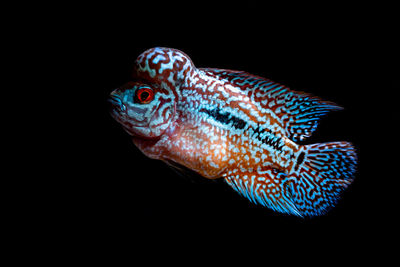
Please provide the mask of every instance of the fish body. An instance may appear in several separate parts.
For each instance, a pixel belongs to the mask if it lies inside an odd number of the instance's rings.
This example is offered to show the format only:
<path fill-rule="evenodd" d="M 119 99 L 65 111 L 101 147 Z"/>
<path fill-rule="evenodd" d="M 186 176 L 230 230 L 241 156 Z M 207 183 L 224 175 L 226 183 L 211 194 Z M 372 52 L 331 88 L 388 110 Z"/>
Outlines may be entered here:
<path fill-rule="evenodd" d="M 112 115 L 133 138 L 134 144 L 148 157 L 166 162 L 182 165 L 209 179 L 222 178 L 236 191 L 254 203 L 263 205 L 276 211 L 301 216 L 310 216 L 321 215 L 334 206 L 340 194 L 353 180 L 357 163 L 357 157 L 353 144 L 346 142 L 336 142 L 307 145 L 300 145 L 296 143 L 309 137 L 316 128 L 320 117 L 331 111 L 343 109 L 332 102 L 324 101 L 307 93 L 294 91 L 270 80 L 241 71 L 209 68 L 196 68 L 188 56 L 179 50 L 168 48 L 157 47 L 145 51 L 136 59 L 134 71 L 134 80 L 111 93 Z"/>

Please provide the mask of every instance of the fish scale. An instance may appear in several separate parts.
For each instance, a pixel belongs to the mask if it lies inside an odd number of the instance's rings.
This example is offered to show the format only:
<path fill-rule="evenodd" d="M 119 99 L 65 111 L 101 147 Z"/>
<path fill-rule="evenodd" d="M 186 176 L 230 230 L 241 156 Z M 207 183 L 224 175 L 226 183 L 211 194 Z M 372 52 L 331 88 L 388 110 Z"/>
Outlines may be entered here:
<path fill-rule="evenodd" d="M 113 106 L 112 115 L 132 137 L 135 145 L 146 155 L 151 158 L 161 160 L 172 166 L 183 166 L 192 170 L 209 179 L 222 178 L 236 191 L 254 203 L 262 205 L 276 211 L 303 217 L 321 215 L 335 205 L 340 194 L 352 181 L 356 172 L 357 157 L 354 147 L 349 142 L 335 142 L 302 146 L 295 143 L 309 137 L 318 125 L 320 117 L 331 111 L 340 110 L 339 106 L 306 93 L 291 90 L 283 85 L 264 78 L 241 71 L 210 68 L 196 68 L 188 56 L 179 50 L 169 48 L 157 47 L 143 52 L 135 62 L 133 81 L 111 93 Z M 140 117 L 131 114 L 147 114 Z"/>

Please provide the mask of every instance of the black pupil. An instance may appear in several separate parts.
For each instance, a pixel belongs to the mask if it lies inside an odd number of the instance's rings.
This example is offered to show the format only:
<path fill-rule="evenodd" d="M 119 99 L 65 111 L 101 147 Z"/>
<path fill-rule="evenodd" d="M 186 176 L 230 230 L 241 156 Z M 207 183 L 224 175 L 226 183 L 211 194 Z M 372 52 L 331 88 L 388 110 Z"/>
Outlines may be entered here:
<path fill-rule="evenodd" d="M 143 101 L 148 99 L 149 95 L 150 94 L 146 91 L 143 91 L 140 95 L 141 100 Z"/>

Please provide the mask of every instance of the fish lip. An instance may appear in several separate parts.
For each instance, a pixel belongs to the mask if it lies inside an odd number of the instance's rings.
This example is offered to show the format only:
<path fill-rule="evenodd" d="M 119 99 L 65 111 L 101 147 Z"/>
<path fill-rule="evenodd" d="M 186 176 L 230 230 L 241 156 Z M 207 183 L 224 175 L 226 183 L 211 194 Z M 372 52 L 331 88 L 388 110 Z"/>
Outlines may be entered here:
<path fill-rule="evenodd" d="M 122 101 L 117 95 L 111 94 L 107 100 L 110 105 L 110 109 L 112 110 L 116 109 L 122 112 L 124 112 L 126 110 L 126 106 L 122 103 Z"/>

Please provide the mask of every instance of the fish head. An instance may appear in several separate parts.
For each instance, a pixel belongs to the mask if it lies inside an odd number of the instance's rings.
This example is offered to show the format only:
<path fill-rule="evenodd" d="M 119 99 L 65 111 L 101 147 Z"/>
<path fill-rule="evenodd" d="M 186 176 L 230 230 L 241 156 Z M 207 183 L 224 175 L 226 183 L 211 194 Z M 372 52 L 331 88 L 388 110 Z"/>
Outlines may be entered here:
<path fill-rule="evenodd" d="M 188 81 L 190 77 L 196 69 L 188 56 L 179 50 L 161 47 L 157 47 L 146 50 L 135 60 L 133 75 L 134 81 L 128 83 L 112 92 L 109 99 L 111 103 L 111 114 L 124 128 L 130 135 L 147 139 L 160 137 L 168 128 L 171 124 L 176 113 L 176 105 L 181 97 L 181 89 Z"/>
<path fill-rule="evenodd" d="M 171 122 L 172 119 L 175 112 L 175 105 L 173 97 L 169 93 L 162 90 L 155 85 L 143 83 L 144 82 L 128 82 L 128 83 L 113 91 L 110 95 L 109 100 L 111 108 L 111 114 L 114 119 L 121 124 L 126 131 L 132 136 L 147 139 L 160 137 L 166 130 Z"/>

